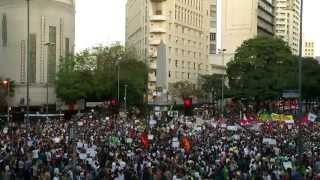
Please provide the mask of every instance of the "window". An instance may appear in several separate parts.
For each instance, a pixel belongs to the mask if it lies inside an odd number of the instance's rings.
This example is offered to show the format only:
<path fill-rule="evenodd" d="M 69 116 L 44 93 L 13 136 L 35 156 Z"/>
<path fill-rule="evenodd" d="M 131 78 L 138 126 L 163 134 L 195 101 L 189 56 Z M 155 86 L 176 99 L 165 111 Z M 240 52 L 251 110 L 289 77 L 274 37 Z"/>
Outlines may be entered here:
<path fill-rule="evenodd" d="M 216 6 L 215 5 L 211 5 L 210 8 L 210 17 L 215 17 L 216 15 Z"/>
<path fill-rule="evenodd" d="M 36 34 L 30 34 L 30 60 L 29 77 L 31 78 L 29 78 L 31 83 L 35 83 L 36 81 Z"/>
<path fill-rule="evenodd" d="M 215 28 L 216 26 L 216 21 L 212 20 L 210 22 L 210 26 L 211 28 Z"/>
<path fill-rule="evenodd" d="M 168 73 L 169 78 L 171 78 L 171 71 L 169 71 L 169 75 Z"/>
<path fill-rule="evenodd" d="M 21 45 L 20 43 L 21 49 L 21 57 L 20 70 L 21 68 L 20 73 L 20 82 L 25 82 L 25 70 L 26 54 L 26 44 L 25 40 L 21 40 Z"/>
<path fill-rule="evenodd" d="M 54 45 L 48 46 L 48 48 L 47 71 L 47 79 L 48 83 L 53 83 L 55 81 L 56 67 L 56 32 L 56 27 L 54 26 L 49 26 L 49 42 L 53 44 Z"/>
<path fill-rule="evenodd" d="M 216 52 L 216 45 L 214 44 L 210 44 L 209 53 L 211 54 L 215 54 Z"/>
<path fill-rule="evenodd" d="M 69 56 L 70 54 L 70 43 L 69 38 L 65 38 L 65 57 Z"/>
<path fill-rule="evenodd" d="M 5 48 L 7 45 L 7 21 L 6 14 L 3 14 L 2 19 L 2 44 Z"/>
<path fill-rule="evenodd" d="M 162 10 L 156 10 L 155 14 L 158 15 L 162 15 Z"/>
<path fill-rule="evenodd" d="M 175 67 L 178 67 L 178 60 L 176 60 L 175 63 Z"/>

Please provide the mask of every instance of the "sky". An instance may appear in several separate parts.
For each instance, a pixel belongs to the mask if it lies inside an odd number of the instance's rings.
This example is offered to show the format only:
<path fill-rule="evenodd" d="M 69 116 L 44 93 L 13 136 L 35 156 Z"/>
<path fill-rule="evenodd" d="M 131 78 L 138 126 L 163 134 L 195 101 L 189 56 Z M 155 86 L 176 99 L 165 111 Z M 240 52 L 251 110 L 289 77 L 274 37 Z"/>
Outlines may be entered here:
<path fill-rule="evenodd" d="M 109 45 L 116 42 L 120 42 L 124 45 L 125 37 L 125 6 L 126 0 L 76 0 L 76 49 L 77 51 L 97 45 Z M 320 21 L 317 19 L 320 14 L 318 11 L 320 6 L 320 0 L 304 0 L 304 21 L 303 26 L 304 37 L 309 40 L 314 40 L 316 44 L 316 55 L 320 56 Z"/>

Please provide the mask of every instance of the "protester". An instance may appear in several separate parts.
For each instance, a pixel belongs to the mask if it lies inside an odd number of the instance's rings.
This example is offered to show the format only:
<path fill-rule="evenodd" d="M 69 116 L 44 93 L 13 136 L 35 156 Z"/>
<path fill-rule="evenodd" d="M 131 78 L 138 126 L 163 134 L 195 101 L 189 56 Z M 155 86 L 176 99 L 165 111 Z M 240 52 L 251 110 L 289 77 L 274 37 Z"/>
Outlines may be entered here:
<path fill-rule="evenodd" d="M 320 179 L 320 127 L 315 123 L 303 126 L 301 130 L 304 147 L 304 152 L 300 158 L 297 150 L 299 146 L 298 136 L 298 126 L 293 124 L 277 123 L 254 123 L 243 128 L 231 120 L 218 121 L 210 120 L 205 121 L 198 117 L 192 121 L 182 117 L 174 118 L 171 122 L 153 121 L 147 121 L 135 119 L 129 119 L 99 118 L 91 116 L 84 116 L 72 121 L 54 120 L 35 123 L 29 127 L 25 124 L 18 125 L 14 124 L 4 128 L 0 133 L 1 144 L 0 149 L 0 179 L 37 179 L 41 180 L 52 179 L 57 180 L 64 179 L 68 180 L 89 179 L 115 179 L 119 180 L 130 179 L 158 180 L 185 179 L 261 179 L 265 180 L 282 179 Z"/>

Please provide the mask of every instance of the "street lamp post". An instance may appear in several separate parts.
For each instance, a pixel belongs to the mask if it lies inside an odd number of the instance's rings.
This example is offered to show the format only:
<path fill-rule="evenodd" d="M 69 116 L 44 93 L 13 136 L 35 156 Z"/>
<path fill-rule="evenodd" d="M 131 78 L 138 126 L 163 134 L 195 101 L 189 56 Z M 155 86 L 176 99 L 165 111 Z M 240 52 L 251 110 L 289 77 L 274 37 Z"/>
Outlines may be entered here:
<path fill-rule="evenodd" d="M 46 88 L 46 114 L 48 120 L 49 105 L 49 79 L 48 74 L 47 72 L 47 77 Z M 54 43 L 49 42 L 44 44 L 46 47 L 47 45 L 47 51 L 48 53 L 48 49 L 50 46 L 54 46 L 56 44 Z M 48 72 L 48 57 L 47 59 L 47 70 Z"/>
<path fill-rule="evenodd" d="M 26 66 L 27 72 L 27 87 L 26 91 L 27 97 L 26 101 L 27 101 L 27 122 L 30 126 L 30 120 L 29 116 L 30 112 L 30 80 L 30 75 L 29 71 L 30 67 L 30 0 L 26 0 L 27 4 L 27 68 Z"/>
<path fill-rule="evenodd" d="M 226 49 L 218 49 L 219 52 L 222 56 L 222 61 L 223 69 L 224 69 L 222 73 L 221 88 L 221 108 L 222 118 L 224 118 L 224 85 L 225 81 L 224 79 L 225 69 L 224 56 Z"/>
<path fill-rule="evenodd" d="M 119 101 L 120 99 L 120 65 L 118 62 L 117 67 L 117 97 Z"/>
<path fill-rule="evenodd" d="M 197 83 L 196 83 L 198 88 L 200 88 L 200 75 L 201 71 L 200 73 L 201 67 L 201 65 L 204 63 L 200 63 L 198 64 L 197 75 Z M 200 97 L 199 100 L 197 97 L 198 104 L 200 101 L 199 102 Z"/>
<path fill-rule="evenodd" d="M 302 38 L 303 32 L 303 0 L 301 0 L 300 9 L 300 29 L 299 50 L 299 57 L 300 55 L 299 62 L 299 74 L 298 81 L 299 99 L 299 114 L 298 116 L 299 120 L 298 139 L 298 149 L 300 161 L 302 161 L 302 155 L 303 147 L 301 123 L 302 111 L 302 52 L 303 36 Z"/>
<path fill-rule="evenodd" d="M 125 96 L 124 94 L 125 107 L 124 106 L 125 110 L 125 113 L 127 113 L 127 86 L 129 85 L 125 84 Z"/>

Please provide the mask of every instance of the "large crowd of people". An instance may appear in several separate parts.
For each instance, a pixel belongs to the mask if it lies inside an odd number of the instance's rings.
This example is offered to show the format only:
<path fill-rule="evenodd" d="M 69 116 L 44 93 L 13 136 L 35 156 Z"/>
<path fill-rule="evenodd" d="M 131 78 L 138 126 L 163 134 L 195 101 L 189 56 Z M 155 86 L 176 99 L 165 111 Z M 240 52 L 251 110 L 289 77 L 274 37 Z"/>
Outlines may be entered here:
<path fill-rule="evenodd" d="M 85 115 L 70 121 L 60 120 L 50 120 L 34 122 L 30 125 L 11 123 L 0 131 L 0 180 L 7 180 L 15 179 L 20 180 L 27 179 L 52 180 L 97 180 L 102 179 L 131 180 L 155 180 L 220 179 L 259 180 L 320 179 L 320 127 L 315 123 L 302 126 L 300 133 L 302 141 L 298 139 L 298 126 L 294 124 L 276 123 L 255 123 L 246 127 L 242 127 L 230 120 L 203 120 L 199 118 L 186 118 L 181 116 L 168 122 L 152 120 L 148 122 L 142 119 L 132 118 L 113 118 Z M 299 154 L 300 141 L 303 145 Z"/>

